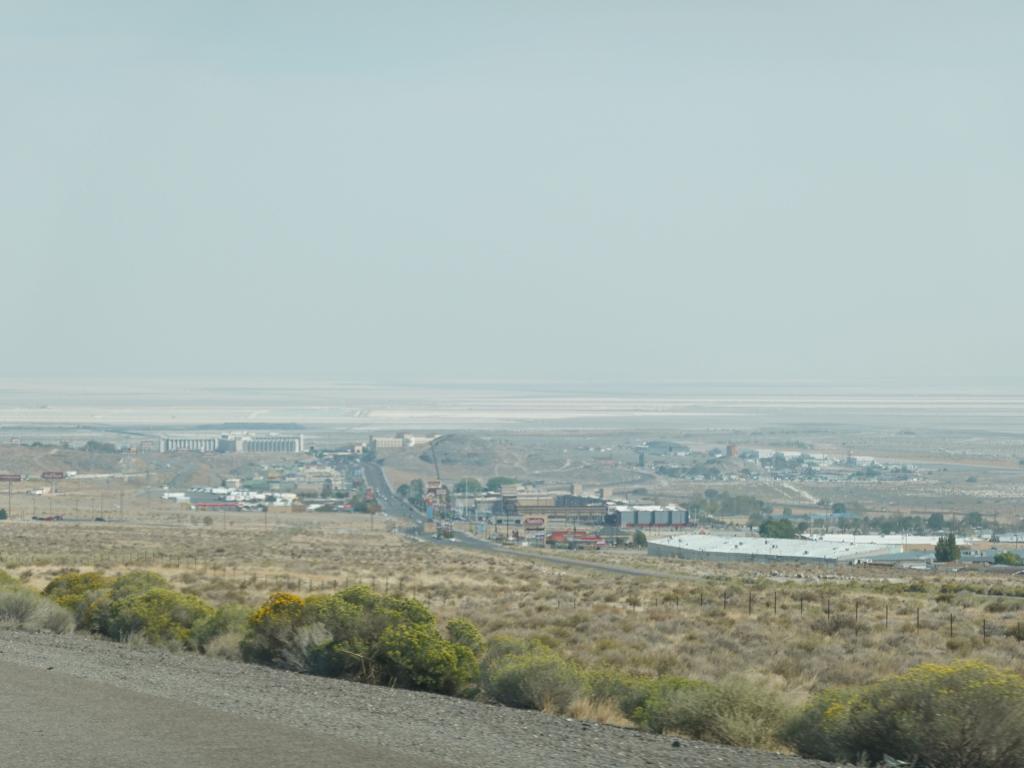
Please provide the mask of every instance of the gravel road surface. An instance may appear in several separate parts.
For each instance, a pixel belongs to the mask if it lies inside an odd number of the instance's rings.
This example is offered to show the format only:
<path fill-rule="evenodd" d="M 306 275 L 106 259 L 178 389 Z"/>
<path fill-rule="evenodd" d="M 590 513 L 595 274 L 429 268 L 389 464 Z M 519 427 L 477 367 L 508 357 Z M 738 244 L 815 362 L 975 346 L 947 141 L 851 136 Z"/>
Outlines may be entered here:
<path fill-rule="evenodd" d="M 439 696 L 302 675 L 196 655 L 128 646 L 82 635 L 59 636 L 0 629 L 0 760 L 6 768 L 49 766 L 124 768 L 236 768 L 342 766 L 346 768 L 430 768 L 479 766 L 489 768 L 610 768 L 614 766 L 675 766 L 681 768 L 812 768 L 829 764 L 767 753 L 688 741 L 674 745 L 671 738 Z"/>

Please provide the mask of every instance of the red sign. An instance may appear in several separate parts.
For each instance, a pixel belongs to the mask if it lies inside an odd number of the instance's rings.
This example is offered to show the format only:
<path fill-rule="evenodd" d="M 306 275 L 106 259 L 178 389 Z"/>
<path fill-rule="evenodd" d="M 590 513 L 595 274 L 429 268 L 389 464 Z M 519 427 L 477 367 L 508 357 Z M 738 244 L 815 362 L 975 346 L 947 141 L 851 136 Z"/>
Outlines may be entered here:
<path fill-rule="evenodd" d="M 524 518 L 524 527 L 527 529 L 541 529 L 545 528 L 546 522 L 544 518 L 536 517 Z"/>
<path fill-rule="evenodd" d="M 20 482 L 22 478 L 20 474 L 0 474 L 0 482 Z"/>
<path fill-rule="evenodd" d="M 46 471 L 41 474 L 42 479 L 49 480 L 60 480 L 65 478 L 65 472 L 61 471 Z"/>

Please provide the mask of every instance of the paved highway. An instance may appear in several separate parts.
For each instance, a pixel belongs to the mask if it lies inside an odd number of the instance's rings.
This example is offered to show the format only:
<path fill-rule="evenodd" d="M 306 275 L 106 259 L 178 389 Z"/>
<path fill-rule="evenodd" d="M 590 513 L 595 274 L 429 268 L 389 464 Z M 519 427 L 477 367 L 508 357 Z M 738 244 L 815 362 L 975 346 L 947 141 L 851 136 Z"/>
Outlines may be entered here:
<path fill-rule="evenodd" d="M 457 532 L 452 540 L 439 539 L 423 533 L 419 525 L 406 531 L 408 535 L 423 541 L 439 545 L 456 546 L 497 554 L 527 558 L 563 567 L 578 568 L 628 576 L 651 577 L 663 580 L 686 581 L 702 581 L 700 577 L 641 568 L 589 561 L 547 554 L 523 547 L 506 546 Z M 368 485 L 372 486 L 383 511 L 393 516 L 412 518 L 416 523 L 426 522 L 425 515 L 414 507 L 392 494 L 381 467 L 374 462 L 364 462 L 364 472 Z"/>

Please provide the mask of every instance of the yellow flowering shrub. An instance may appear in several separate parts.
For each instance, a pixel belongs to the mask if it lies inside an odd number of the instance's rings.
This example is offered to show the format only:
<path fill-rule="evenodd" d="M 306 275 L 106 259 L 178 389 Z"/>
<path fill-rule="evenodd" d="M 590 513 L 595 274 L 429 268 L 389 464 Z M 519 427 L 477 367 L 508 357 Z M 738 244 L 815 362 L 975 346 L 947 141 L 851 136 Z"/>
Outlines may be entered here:
<path fill-rule="evenodd" d="M 304 613 L 304 601 L 300 596 L 283 592 L 275 592 L 249 616 L 248 630 L 241 647 L 242 659 L 259 663 L 283 666 L 284 655 L 292 643 L 295 631 Z"/>
<path fill-rule="evenodd" d="M 188 646 L 193 625 L 213 615 L 214 609 L 198 597 L 163 588 L 156 587 L 112 601 L 104 611 L 103 626 L 105 634 L 117 640 L 124 640 L 137 633 L 153 644 L 180 648 Z"/>
<path fill-rule="evenodd" d="M 91 628 L 96 621 L 98 609 L 102 606 L 114 582 L 113 578 L 97 572 L 74 573 L 68 572 L 57 576 L 49 582 L 42 593 L 73 613 L 77 628 Z"/>

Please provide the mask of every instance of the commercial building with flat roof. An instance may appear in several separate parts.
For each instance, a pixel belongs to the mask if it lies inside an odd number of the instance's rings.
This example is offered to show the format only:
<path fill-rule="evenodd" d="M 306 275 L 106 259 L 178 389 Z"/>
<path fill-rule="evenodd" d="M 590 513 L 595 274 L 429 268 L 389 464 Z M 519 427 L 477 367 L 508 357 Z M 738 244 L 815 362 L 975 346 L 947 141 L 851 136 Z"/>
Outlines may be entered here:
<path fill-rule="evenodd" d="M 648 542 L 648 554 L 686 559 L 718 561 L 775 562 L 785 562 L 832 565 L 871 562 L 873 558 L 902 552 L 901 545 L 866 544 L 800 539 L 780 539 L 745 536 L 726 536 L 699 534 L 679 534 Z"/>
<path fill-rule="evenodd" d="M 301 453 L 304 449 L 303 435 L 295 437 L 271 435 L 267 436 L 241 435 L 221 435 L 217 437 L 203 436 L 195 436 L 161 437 L 159 448 L 161 453 L 184 451 L 230 453 Z"/>
<path fill-rule="evenodd" d="M 215 437 L 160 437 L 159 451 L 163 453 L 168 452 L 186 451 L 199 452 L 216 452 L 218 449 L 219 439 Z"/>

